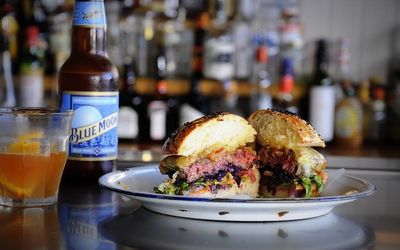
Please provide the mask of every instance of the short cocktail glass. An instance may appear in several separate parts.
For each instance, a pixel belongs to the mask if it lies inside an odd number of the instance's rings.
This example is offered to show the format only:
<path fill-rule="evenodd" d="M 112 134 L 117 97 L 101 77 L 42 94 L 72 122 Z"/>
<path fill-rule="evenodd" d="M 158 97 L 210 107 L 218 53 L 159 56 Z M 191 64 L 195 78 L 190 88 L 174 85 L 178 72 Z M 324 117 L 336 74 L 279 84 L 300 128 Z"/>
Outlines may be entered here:
<path fill-rule="evenodd" d="M 25 207 L 49 205 L 56 203 L 62 174 L 67 159 L 68 141 L 73 111 L 61 111 L 60 109 L 38 108 L 0 108 L 0 205 Z"/>

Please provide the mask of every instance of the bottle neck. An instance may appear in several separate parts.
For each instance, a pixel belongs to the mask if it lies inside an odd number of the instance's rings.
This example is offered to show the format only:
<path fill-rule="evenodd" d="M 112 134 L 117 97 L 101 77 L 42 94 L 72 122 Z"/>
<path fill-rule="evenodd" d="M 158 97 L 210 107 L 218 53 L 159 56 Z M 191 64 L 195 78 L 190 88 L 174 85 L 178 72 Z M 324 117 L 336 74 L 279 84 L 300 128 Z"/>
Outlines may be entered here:
<path fill-rule="evenodd" d="M 324 40 L 321 40 L 317 41 L 317 46 L 315 56 L 315 71 L 316 73 L 327 72 L 328 63 L 327 52 L 327 45 L 325 41 Z"/>
<path fill-rule="evenodd" d="M 326 62 L 321 62 L 315 65 L 315 71 L 317 74 L 320 73 L 327 74 L 328 68 L 328 66 Z"/>
<path fill-rule="evenodd" d="M 103 1 L 79 1 L 79 0 L 75 2 L 73 17 L 72 22 L 71 49 L 71 53 L 80 53 L 99 54 L 106 55 L 106 15 Z"/>
<path fill-rule="evenodd" d="M 91 28 L 76 26 L 72 26 L 71 47 L 71 53 L 79 53 L 98 54 L 105 55 L 107 54 L 106 49 L 106 28 Z"/>

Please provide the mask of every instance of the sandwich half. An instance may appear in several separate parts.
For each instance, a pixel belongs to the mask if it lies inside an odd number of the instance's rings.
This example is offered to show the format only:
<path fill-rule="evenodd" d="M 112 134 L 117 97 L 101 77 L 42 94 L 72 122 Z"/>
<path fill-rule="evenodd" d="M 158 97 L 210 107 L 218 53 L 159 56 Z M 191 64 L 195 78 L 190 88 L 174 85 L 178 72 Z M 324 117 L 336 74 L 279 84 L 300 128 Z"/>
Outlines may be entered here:
<path fill-rule="evenodd" d="M 205 116 L 185 124 L 171 135 L 164 144 L 163 149 L 165 157 L 161 162 L 159 168 L 161 173 L 170 176 L 168 179 L 155 188 L 155 192 L 166 194 L 213 198 L 227 198 L 239 196 L 252 197 L 257 197 L 259 186 L 259 172 L 257 164 L 257 155 L 254 149 L 256 132 L 246 119 L 230 113 L 223 112 Z"/>
<path fill-rule="evenodd" d="M 322 190 L 328 176 L 324 171 L 327 163 L 323 155 L 311 147 L 325 147 L 325 143 L 311 125 L 293 113 L 269 109 L 255 111 L 248 119 L 257 132 L 257 145 L 258 157 L 260 168 L 260 181 L 259 192 L 261 197 L 270 198 L 292 198 L 313 197 L 318 196 Z"/>

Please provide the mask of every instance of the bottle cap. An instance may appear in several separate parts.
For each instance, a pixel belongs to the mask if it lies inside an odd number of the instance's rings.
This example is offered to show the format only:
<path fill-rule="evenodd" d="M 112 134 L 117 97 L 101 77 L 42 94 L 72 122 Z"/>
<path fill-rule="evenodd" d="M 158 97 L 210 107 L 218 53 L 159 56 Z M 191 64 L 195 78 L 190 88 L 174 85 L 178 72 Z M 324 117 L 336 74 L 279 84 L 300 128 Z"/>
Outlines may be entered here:
<path fill-rule="evenodd" d="M 268 49 L 266 45 L 261 45 L 257 47 L 256 52 L 256 59 L 258 63 L 267 63 L 268 59 Z"/>
<path fill-rule="evenodd" d="M 281 78 L 280 87 L 280 92 L 287 93 L 292 93 L 294 89 L 295 84 L 293 76 L 288 74 L 289 75 L 285 75 Z"/>

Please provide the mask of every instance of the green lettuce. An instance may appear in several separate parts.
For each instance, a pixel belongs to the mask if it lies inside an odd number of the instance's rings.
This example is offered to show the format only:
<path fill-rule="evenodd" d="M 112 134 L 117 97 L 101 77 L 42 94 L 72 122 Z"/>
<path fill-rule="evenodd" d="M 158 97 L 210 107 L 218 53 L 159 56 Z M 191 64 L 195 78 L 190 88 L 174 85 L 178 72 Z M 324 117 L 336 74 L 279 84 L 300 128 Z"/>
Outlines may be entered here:
<path fill-rule="evenodd" d="M 300 183 L 305 189 L 305 197 L 308 198 L 312 197 L 313 192 L 312 191 L 312 186 L 314 183 L 317 187 L 319 193 L 320 192 L 323 190 L 323 181 L 321 177 L 317 175 L 313 175 L 308 178 L 309 177 L 302 177 L 298 179 L 298 183 Z"/>

